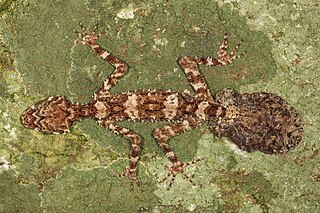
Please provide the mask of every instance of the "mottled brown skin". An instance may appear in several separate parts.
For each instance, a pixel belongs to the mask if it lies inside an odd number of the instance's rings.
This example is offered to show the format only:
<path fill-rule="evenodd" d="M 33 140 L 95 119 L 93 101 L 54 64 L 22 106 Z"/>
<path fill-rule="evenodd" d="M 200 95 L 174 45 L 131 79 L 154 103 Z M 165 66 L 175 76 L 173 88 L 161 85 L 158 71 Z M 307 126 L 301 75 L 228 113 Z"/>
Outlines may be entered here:
<path fill-rule="evenodd" d="M 226 116 L 217 118 L 218 117 L 212 117 L 209 122 L 213 133 L 220 137 L 226 137 L 238 145 L 241 149 L 249 152 L 256 151 L 260 151 L 267 154 L 285 153 L 295 147 L 302 139 L 303 130 L 301 121 L 296 111 L 285 101 L 280 97 L 270 93 L 263 93 L 241 94 L 231 89 L 226 89 L 219 92 L 216 96 L 216 101 L 226 108 Z"/>
<path fill-rule="evenodd" d="M 142 139 L 140 135 L 129 129 L 120 126 L 115 122 L 124 120 L 133 121 L 159 121 L 164 120 L 173 121 L 173 124 L 154 129 L 153 135 L 159 145 L 166 154 L 166 156 L 172 163 L 168 174 L 163 181 L 171 176 L 173 176 L 167 188 L 171 187 L 177 174 L 181 174 L 193 184 L 191 178 L 183 172 L 185 167 L 200 160 L 200 158 L 190 162 L 181 162 L 168 144 L 168 140 L 177 135 L 193 129 L 204 122 L 209 122 L 212 131 L 215 135 L 228 138 L 235 143 L 242 149 L 250 152 L 255 150 L 270 154 L 285 153 L 296 146 L 302 139 L 303 130 L 301 121 L 296 111 L 286 102 L 278 96 L 268 93 L 241 94 L 231 89 L 221 90 L 214 99 L 199 69 L 199 65 L 203 64 L 209 66 L 226 66 L 242 55 L 234 55 L 240 45 L 237 45 L 228 55 L 227 50 L 228 45 L 227 34 L 217 52 L 217 58 L 181 57 L 178 61 L 190 84 L 194 90 L 193 94 L 181 92 L 153 90 L 126 92 L 117 94 L 111 93 L 110 90 L 128 70 L 129 66 L 99 46 L 95 41 L 106 32 L 96 34 L 97 24 L 93 29 L 91 35 L 81 22 L 82 32 L 76 32 L 81 39 L 78 43 L 87 45 L 103 59 L 116 68 L 106 79 L 102 87 L 95 93 L 92 101 L 86 104 L 72 103 L 62 96 L 51 97 L 27 109 L 21 116 L 21 122 L 27 128 L 37 130 L 44 133 L 65 133 L 69 131 L 73 123 L 84 118 L 91 118 L 107 129 L 128 139 L 131 143 L 131 152 L 130 163 L 119 176 L 129 177 L 131 190 L 134 182 L 141 186 L 137 171 Z"/>

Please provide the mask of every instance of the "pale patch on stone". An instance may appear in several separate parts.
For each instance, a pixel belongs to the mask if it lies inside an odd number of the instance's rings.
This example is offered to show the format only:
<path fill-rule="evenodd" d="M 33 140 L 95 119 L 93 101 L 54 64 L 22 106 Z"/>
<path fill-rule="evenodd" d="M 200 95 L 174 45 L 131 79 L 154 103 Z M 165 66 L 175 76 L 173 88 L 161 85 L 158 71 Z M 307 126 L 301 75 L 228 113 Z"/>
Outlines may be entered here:
<path fill-rule="evenodd" d="M 139 9 L 134 9 L 132 5 L 130 3 L 129 6 L 126 8 L 121 9 L 117 14 L 117 17 L 121 19 L 133 19 L 134 17 L 134 12 Z"/>
<path fill-rule="evenodd" d="M 181 42 L 180 47 L 185 48 L 186 44 L 186 41 L 182 41 L 184 42 Z"/>
<path fill-rule="evenodd" d="M 186 208 L 191 212 L 192 212 L 196 209 L 196 205 L 194 204 L 189 204 L 191 205 Z"/>
<path fill-rule="evenodd" d="M 17 135 L 16 137 L 16 128 L 11 126 L 9 123 L 8 123 L 4 125 L 3 128 L 6 132 L 8 132 L 10 137 L 12 138 L 10 139 L 16 139 Z M 7 113 L 8 116 L 4 116 L 4 113 L 1 115 L 5 118 L 9 118 L 9 113 L 8 115 Z M 9 121 L 4 121 L 6 122 L 11 122 Z"/>
<path fill-rule="evenodd" d="M 10 164 L 4 157 L 0 156 L 0 174 L 4 171 L 15 168 L 15 166 L 11 165 Z"/>
<path fill-rule="evenodd" d="M 163 47 L 168 45 L 169 41 L 165 38 L 154 38 L 154 45 L 152 47 L 154 50 L 159 51 L 159 50 L 158 46 L 162 46 Z"/>

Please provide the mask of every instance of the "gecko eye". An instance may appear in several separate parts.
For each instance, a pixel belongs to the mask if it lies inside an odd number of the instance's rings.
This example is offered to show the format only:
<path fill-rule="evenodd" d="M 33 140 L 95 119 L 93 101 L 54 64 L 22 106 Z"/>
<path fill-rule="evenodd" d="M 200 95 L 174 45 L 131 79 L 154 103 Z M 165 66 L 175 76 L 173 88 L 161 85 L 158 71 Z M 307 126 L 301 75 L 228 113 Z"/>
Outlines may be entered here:
<path fill-rule="evenodd" d="M 25 110 L 21 117 L 21 122 L 23 126 L 30 129 L 34 129 L 44 133 L 63 133 L 68 132 L 70 127 L 74 121 L 74 120 L 71 114 L 72 110 L 70 110 L 72 105 L 70 103 L 65 97 L 59 96 L 55 96 L 42 101 L 35 105 Z"/>

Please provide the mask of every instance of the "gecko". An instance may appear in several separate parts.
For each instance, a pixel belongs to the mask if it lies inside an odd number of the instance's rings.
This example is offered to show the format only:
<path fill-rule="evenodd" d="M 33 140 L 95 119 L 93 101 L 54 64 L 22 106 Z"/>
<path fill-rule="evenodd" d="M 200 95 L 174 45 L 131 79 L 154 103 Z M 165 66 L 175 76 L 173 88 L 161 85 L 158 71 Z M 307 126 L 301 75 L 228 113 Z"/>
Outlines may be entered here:
<path fill-rule="evenodd" d="M 279 96 L 266 92 L 244 93 L 242 94 L 233 89 L 228 88 L 219 91 L 214 97 L 211 93 L 199 66 L 204 65 L 212 67 L 229 65 L 245 53 L 236 54 L 240 44 L 236 45 L 230 53 L 228 53 L 228 37 L 226 33 L 218 49 L 216 57 L 203 57 L 183 56 L 178 59 L 179 64 L 194 92 L 192 94 L 185 92 L 177 92 L 169 90 L 150 90 L 128 91 L 121 93 L 111 93 L 110 89 L 117 84 L 123 75 L 128 72 L 129 68 L 127 64 L 97 44 L 97 40 L 108 31 L 105 30 L 97 34 L 98 24 L 97 22 L 91 32 L 80 21 L 81 31 L 73 31 L 79 36 L 77 43 L 86 45 L 102 59 L 111 64 L 114 68 L 113 72 L 105 79 L 103 85 L 94 93 L 91 101 L 85 104 L 73 103 L 63 96 L 50 97 L 26 109 L 21 116 L 21 122 L 24 127 L 48 134 L 54 133 L 58 134 L 67 133 L 75 122 L 87 118 L 95 119 L 99 125 L 127 139 L 131 144 L 131 153 L 129 164 L 119 176 L 125 176 L 129 179 L 131 191 L 135 185 L 141 186 L 138 174 L 138 166 L 142 137 L 136 132 L 117 124 L 118 121 L 171 121 L 172 124 L 157 128 L 153 132 L 153 136 L 158 144 L 172 164 L 164 181 L 171 177 L 167 189 L 171 188 L 177 175 L 181 174 L 194 185 L 193 180 L 183 171 L 187 166 L 203 159 L 201 158 L 188 162 L 181 162 L 168 143 L 170 138 L 191 130 L 206 122 L 213 134 L 219 137 L 225 137 L 236 144 L 239 148 L 248 152 L 259 151 L 266 154 L 283 154 L 294 148 L 302 141 L 303 131 L 301 118 L 295 109 Z"/>

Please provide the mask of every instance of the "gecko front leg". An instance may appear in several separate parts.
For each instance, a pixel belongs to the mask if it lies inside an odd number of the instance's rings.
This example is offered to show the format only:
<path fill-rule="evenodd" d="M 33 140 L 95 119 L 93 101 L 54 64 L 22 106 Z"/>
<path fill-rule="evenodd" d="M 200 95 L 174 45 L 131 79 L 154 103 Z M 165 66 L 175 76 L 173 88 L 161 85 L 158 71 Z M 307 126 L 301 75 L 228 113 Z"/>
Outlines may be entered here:
<path fill-rule="evenodd" d="M 96 101 L 97 97 L 102 97 L 105 95 L 109 94 L 109 92 L 110 88 L 111 88 L 118 83 L 121 78 L 128 70 L 128 65 L 119 59 L 109 52 L 105 50 L 98 44 L 97 45 L 97 40 L 103 35 L 106 33 L 106 29 L 98 34 L 96 34 L 96 32 L 98 28 L 98 23 L 94 26 L 91 34 L 89 33 L 87 29 L 83 24 L 84 23 L 80 22 L 80 26 L 82 27 L 82 32 L 79 32 L 75 30 L 73 31 L 78 34 L 80 39 L 81 39 L 78 43 L 87 45 L 88 46 L 93 50 L 104 60 L 105 60 L 113 66 L 115 67 L 115 69 L 111 75 L 106 78 L 102 87 L 94 94 L 94 98 Z"/>

